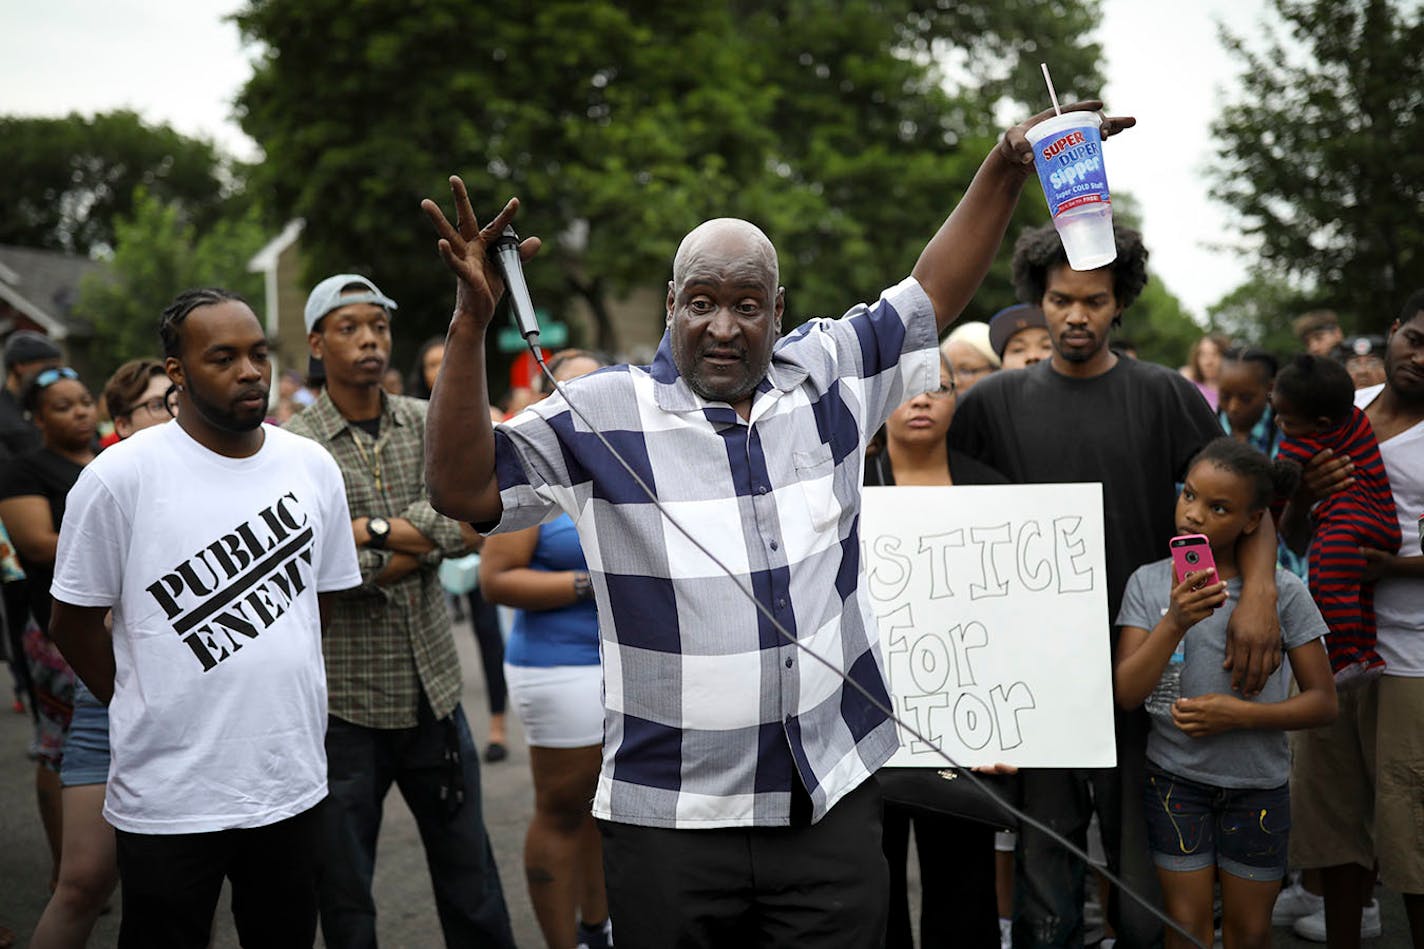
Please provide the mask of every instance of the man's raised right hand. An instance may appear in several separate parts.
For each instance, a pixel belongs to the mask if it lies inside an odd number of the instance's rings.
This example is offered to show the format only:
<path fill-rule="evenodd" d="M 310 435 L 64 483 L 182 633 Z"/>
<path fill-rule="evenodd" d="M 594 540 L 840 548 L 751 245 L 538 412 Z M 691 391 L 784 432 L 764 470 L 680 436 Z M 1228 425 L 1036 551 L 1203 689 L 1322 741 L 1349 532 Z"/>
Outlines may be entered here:
<path fill-rule="evenodd" d="M 472 318 L 482 331 L 487 326 L 504 291 L 504 283 L 498 268 L 487 253 L 516 214 L 519 206 L 518 198 L 511 198 L 497 216 L 481 229 L 478 223 L 462 179 L 452 175 L 449 180 L 455 201 L 456 219 L 453 226 L 438 205 L 431 199 L 423 199 L 421 206 L 440 236 L 437 245 L 441 257 L 458 279 L 455 318 Z M 519 246 L 521 260 L 528 261 L 538 252 L 542 242 L 536 237 L 528 237 Z"/>

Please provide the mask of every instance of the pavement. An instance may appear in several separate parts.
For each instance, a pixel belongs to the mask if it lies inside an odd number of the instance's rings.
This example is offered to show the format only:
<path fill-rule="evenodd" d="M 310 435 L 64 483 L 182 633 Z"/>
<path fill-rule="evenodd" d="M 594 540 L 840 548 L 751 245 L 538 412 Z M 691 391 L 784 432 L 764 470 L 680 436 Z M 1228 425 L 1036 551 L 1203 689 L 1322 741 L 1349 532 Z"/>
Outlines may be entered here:
<path fill-rule="evenodd" d="M 16 931 L 19 946 L 25 946 L 48 897 L 49 856 L 35 805 L 34 766 L 24 755 L 31 736 L 29 716 L 11 713 L 0 706 L 0 925 Z M 384 949 L 428 949 L 442 945 L 430 882 L 416 827 L 396 788 L 388 797 L 379 843 L 374 885 L 378 915 L 378 939 Z M 542 942 L 522 878 L 523 834 L 533 811 L 527 749 L 517 719 L 509 717 L 509 758 L 497 764 L 481 764 L 484 812 L 518 946 L 538 947 Z M 483 750 L 488 732 L 488 713 L 479 658 L 468 622 L 458 622 L 454 630 L 464 681 L 463 704 L 478 746 Z M 1381 892 L 1385 935 L 1363 943 L 1367 949 L 1402 949 L 1409 945 L 1407 923 L 1399 897 Z M 89 945 L 97 947 L 113 946 L 117 941 L 119 896 L 114 894 L 114 911 L 100 918 Z M 216 918 L 213 949 L 238 947 L 225 893 Z M 1276 949 L 1302 949 L 1315 945 L 1295 938 L 1286 928 L 1275 929 Z M 917 861 L 910 856 L 911 892 L 918 892 Z M 919 899 L 912 899 L 912 910 L 917 916 Z"/>
<path fill-rule="evenodd" d="M 7 926 L 19 936 L 16 946 L 25 946 L 48 898 L 49 854 L 37 812 L 34 789 L 34 765 L 24 756 L 31 737 L 30 717 L 9 712 L 9 670 L 0 671 L 5 705 L 0 707 L 0 926 Z M 374 886 L 376 896 L 378 940 L 383 949 L 431 949 L 442 944 L 429 875 L 416 825 L 395 787 L 388 797 L 379 841 Z M 522 877 L 523 836 L 533 810 L 527 748 L 516 718 L 509 716 L 509 758 L 496 764 L 480 763 L 484 813 L 518 946 L 539 947 L 542 941 Z M 488 733 L 488 710 L 480 661 L 468 622 L 459 622 L 453 628 L 464 679 L 463 705 L 478 747 L 483 751 Z M 213 949 L 228 949 L 239 946 L 228 909 L 226 888 L 217 916 Z M 114 911 L 100 919 L 89 944 L 94 947 L 111 947 L 117 942 L 119 894 L 113 898 Z"/>

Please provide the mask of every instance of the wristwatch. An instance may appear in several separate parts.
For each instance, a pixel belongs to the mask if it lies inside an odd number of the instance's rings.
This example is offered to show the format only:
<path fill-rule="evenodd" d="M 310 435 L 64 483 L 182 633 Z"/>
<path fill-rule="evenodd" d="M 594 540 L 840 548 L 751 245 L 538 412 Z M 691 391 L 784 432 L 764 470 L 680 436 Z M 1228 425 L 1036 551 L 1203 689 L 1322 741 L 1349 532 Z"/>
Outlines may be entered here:
<path fill-rule="evenodd" d="M 391 531 L 391 525 L 387 519 L 377 516 L 369 518 L 366 526 L 369 538 L 367 544 L 370 549 L 381 550 L 385 548 Z"/>

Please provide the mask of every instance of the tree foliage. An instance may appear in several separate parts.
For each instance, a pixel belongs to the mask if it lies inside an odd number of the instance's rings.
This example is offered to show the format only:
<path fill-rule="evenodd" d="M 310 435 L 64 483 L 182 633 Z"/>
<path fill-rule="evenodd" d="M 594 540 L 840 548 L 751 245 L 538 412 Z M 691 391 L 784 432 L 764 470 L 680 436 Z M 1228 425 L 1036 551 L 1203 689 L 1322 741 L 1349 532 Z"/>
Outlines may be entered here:
<path fill-rule="evenodd" d="M 1191 346 L 1206 332 L 1188 313 L 1179 299 L 1157 278 L 1153 277 L 1130 308 L 1124 312 L 1121 330 L 1114 334 L 1129 340 L 1136 346 L 1139 358 L 1175 368 L 1185 363 Z"/>
<path fill-rule="evenodd" d="M 514 194 L 523 200 L 519 230 L 546 238 L 544 257 L 527 269 L 537 299 L 546 306 L 582 296 L 601 320 L 599 344 L 610 347 L 606 304 L 634 288 L 659 288 L 667 278 L 676 241 L 700 220 L 727 214 L 760 223 L 779 247 L 791 321 L 838 312 L 908 272 L 920 249 L 964 191 L 999 130 L 994 113 L 1028 114 L 1043 98 L 1036 63 L 1047 57 L 1066 96 L 1097 91 L 1099 50 L 1082 38 L 1096 25 L 1096 0 L 1007 0 L 948 4 L 923 0 L 796 0 L 672 4 L 639 0 L 546 0 L 514 16 L 476 15 L 460 0 L 386 0 L 352 5 L 338 0 L 251 0 L 235 20 L 264 51 L 238 103 L 243 126 L 267 152 L 258 179 L 284 214 L 305 216 L 304 248 L 312 279 L 350 267 L 368 272 L 402 303 L 402 331 L 413 338 L 439 328 L 449 310 L 450 283 L 433 253 L 433 237 L 417 208 L 421 196 L 446 197 L 448 173 L 463 174 L 483 215 Z M 981 319 L 1012 300 L 1006 251 L 968 315 Z M 1041 198 L 1029 197 L 1016 226 L 1044 220 Z"/>
<path fill-rule="evenodd" d="M 75 113 L 63 118 L 0 117 L 0 242 L 88 255 L 104 253 L 115 245 L 115 218 L 132 213 L 135 188 L 141 187 L 157 199 L 180 204 L 192 220 L 205 223 L 215 216 L 235 183 L 211 143 L 183 136 L 166 125 L 148 126 L 132 111 L 118 111 L 86 118 Z"/>
<path fill-rule="evenodd" d="M 1354 313 L 1361 331 L 1381 332 L 1407 293 L 1424 285 L 1424 60 L 1417 54 L 1424 42 L 1424 6 L 1410 0 L 1274 0 L 1273 5 L 1285 29 L 1268 30 L 1258 49 L 1245 37 L 1223 30 L 1223 41 L 1243 66 L 1241 103 L 1228 104 L 1219 121 L 1221 147 L 1216 174 L 1216 195 L 1239 212 L 1243 229 L 1259 249 L 1265 280 L 1290 280 L 1347 318 Z"/>
<path fill-rule="evenodd" d="M 244 294 L 261 316 L 262 276 L 247 272 L 247 263 L 265 241 L 267 232 L 254 208 L 240 216 L 218 219 L 202 234 L 179 201 L 167 201 L 141 187 L 134 191 L 131 214 L 118 216 L 114 222 L 116 246 L 106 275 L 86 277 L 74 312 L 94 325 L 89 360 L 102 379 L 128 358 L 154 357 L 161 353 L 157 330 L 159 315 L 180 289 L 197 286 L 221 286 Z"/>
<path fill-rule="evenodd" d="M 1149 281 L 1143 291 L 1128 310 L 1123 313 L 1121 326 L 1114 333 L 1114 338 L 1132 343 L 1141 359 L 1176 368 L 1185 363 L 1192 344 L 1203 335 L 1204 330 L 1188 312 L 1178 297 L 1169 290 L 1151 266 L 1151 257 L 1149 252 L 1148 270 Z M 1140 206 L 1130 193 L 1113 192 L 1113 222 L 1143 232 Z"/>
<path fill-rule="evenodd" d="M 1321 304 L 1278 276 L 1258 272 L 1208 309 L 1212 327 L 1240 342 L 1266 349 L 1281 356 L 1301 349 L 1291 327 L 1293 319 L 1309 310 L 1318 308 Z"/>

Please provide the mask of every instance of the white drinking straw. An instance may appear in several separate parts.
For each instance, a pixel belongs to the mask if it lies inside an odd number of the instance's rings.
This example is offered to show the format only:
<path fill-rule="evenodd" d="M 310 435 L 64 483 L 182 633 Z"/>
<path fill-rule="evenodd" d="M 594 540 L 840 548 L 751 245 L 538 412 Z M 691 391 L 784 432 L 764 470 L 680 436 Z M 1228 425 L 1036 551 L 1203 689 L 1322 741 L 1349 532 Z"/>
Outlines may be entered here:
<path fill-rule="evenodd" d="M 1050 75 L 1048 67 L 1046 63 L 1041 63 L 1041 68 L 1053 106 L 1056 115 L 1062 115 L 1059 103 Z"/>

